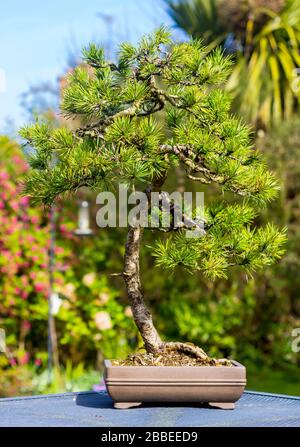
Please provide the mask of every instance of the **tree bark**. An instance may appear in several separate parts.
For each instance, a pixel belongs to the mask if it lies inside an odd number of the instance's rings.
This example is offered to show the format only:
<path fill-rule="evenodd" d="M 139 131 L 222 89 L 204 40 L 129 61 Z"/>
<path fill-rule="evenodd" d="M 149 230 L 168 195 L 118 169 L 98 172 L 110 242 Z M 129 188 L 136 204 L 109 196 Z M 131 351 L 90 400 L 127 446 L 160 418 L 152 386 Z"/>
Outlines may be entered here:
<path fill-rule="evenodd" d="M 159 351 L 162 342 L 154 326 L 151 314 L 145 305 L 143 293 L 141 285 L 139 270 L 139 256 L 140 246 L 143 230 L 141 227 L 130 227 L 128 232 L 125 253 L 124 271 L 123 275 L 130 304 L 132 311 L 134 320 L 141 335 L 147 352 L 155 353 Z"/>

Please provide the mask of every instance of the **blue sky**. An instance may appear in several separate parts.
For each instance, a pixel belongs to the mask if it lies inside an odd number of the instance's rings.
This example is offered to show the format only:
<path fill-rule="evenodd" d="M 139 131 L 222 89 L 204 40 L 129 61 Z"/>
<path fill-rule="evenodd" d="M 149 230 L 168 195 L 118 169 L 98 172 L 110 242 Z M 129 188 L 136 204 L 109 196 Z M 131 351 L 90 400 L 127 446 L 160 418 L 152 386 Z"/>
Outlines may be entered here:
<path fill-rule="evenodd" d="M 85 45 L 92 39 L 115 47 L 119 41 L 126 40 L 136 42 L 141 35 L 149 32 L 162 23 L 171 24 L 162 1 L 157 0 L 55 0 L 42 2 L 38 0 L 11 0 L 1 2 L 0 23 L 0 83 L 5 72 L 5 91 L 0 90 L 0 131 L 5 130 L 7 118 L 11 119 L 16 127 L 25 123 L 26 119 L 25 113 L 20 106 L 20 95 L 31 85 L 43 81 L 54 81 L 65 71 L 70 50 L 75 51 Z M 109 14 L 114 18 L 111 29 L 96 13 Z M 112 36 L 108 39 L 108 34 L 112 28 Z"/>

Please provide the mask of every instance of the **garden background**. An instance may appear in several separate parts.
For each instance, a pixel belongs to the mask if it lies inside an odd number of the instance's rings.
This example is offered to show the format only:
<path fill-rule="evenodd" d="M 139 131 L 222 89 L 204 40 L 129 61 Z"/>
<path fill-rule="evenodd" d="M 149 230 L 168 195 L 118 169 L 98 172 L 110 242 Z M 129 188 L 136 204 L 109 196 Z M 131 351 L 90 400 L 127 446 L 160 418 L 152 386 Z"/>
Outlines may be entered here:
<path fill-rule="evenodd" d="M 7 76 L 7 89 L 1 93 L 0 182 L 0 327 L 6 332 L 6 352 L 0 355 L 0 397 L 98 388 L 103 358 L 123 357 L 141 345 L 131 318 L 122 279 L 114 274 L 122 271 L 123 251 L 126 231 L 121 229 L 104 230 L 97 227 L 95 221 L 96 210 L 95 195 L 82 190 L 77 197 L 58 202 L 56 210 L 55 291 L 58 296 L 54 316 L 58 349 L 54 377 L 50 384 L 47 369 L 47 332 L 49 281 L 49 255 L 50 233 L 49 210 L 32 207 L 27 198 L 20 195 L 20 186 L 27 169 L 21 140 L 17 134 L 19 125 L 43 117 L 54 123 L 71 126 L 58 112 L 60 92 L 66 84 L 66 74 L 80 63 L 80 47 L 90 40 L 102 41 L 108 56 L 114 59 L 118 42 L 124 40 L 134 41 L 163 22 L 171 26 L 178 41 L 200 36 L 211 49 L 220 44 L 226 53 L 232 54 L 234 69 L 227 86 L 234 98 L 234 111 L 252 122 L 255 142 L 280 180 L 281 190 L 278 198 L 259 220 L 288 227 L 287 253 L 278 265 L 250 278 L 235 270 L 228 280 L 206 281 L 199 275 L 188 275 L 179 269 L 174 277 L 155 268 L 147 246 L 142 253 L 142 276 L 146 296 L 159 330 L 167 339 L 187 340 L 201 346 L 213 356 L 236 358 L 248 368 L 248 388 L 281 393 L 300 394 L 299 376 L 300 354 L 292 349 L 295 329 L 300 327 L 300 228 L 300 137 L 299 133 L 300 63 L 300 0 L 193 0 L 171 1 L 149 0 L 141 3 L 137 0 L 108 2 L 99 0 L 85 4 L 67 1 L 60 18 L 31 0 L 25 13 L 25 2 L 11 2 L 22 4 L 20 16 L 13 16 L 13 8 L 5 7 L 1 19 L 4 44 L 9 47 L 12 29 L 4 36 L 9 24 L 19 22 L 57 24 L 56 34 L 34 26 L 31 34 L 50 33 L 51 38 L 47 48 L 54 52 L 65 45 L 64 63 L 60 67 L 51 62 L 51 53 L 41 53 L 41 44 L 37 43 L 28 49 L 26 66 L 19 47 L 14 47 L 14 54 L 3 50 L 3 71 L 11 58 L 20 59 L 20 73 Z M 76 236 L 78 204 L 83 200 L 89 200 L 93 235 L 85 237 Z M 179 168 L 169 185 L 170 190 L 182 188 L 184 180 Z M 27 64 L 35 73 L 35 81 L 23 86 Z M 217 192 L 211 187 L 205 191 L 205 201 L 210 201 Z M 77 42 L 68 27 L 72 17 L 75 33 L 78 26 Z M 37 70 L 46 63 L 52 63 L 51 70 Z M 61 4 L 54 0 L 54 6 L 58 12 Z M 149 234 L 147 243 L 156 236 Z M 83 27 L 90 22 L 91 30 Z"/>

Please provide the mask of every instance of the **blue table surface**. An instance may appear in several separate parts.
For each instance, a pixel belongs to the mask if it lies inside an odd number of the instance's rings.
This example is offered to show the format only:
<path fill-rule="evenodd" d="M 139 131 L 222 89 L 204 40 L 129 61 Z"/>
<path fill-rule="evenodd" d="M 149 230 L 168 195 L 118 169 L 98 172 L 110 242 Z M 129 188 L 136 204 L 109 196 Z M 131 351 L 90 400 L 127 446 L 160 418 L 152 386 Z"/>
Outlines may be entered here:
<path fill-rule="evenodd" d="M 105 391 L 99 392 L 84 392 L 0 399 L 0 426 L 5 427 L 19 426 L 60 427 L 169 427 L 236 427 L 287 426 L 300 427 L 300 397 L 246 391 L 236 405 L 235 410 L 224 410 L 208 408 L 204 405 L 196 404 L 144 404 L 143 406 L 126 410 L 114 410 L 112 401 Z"/>

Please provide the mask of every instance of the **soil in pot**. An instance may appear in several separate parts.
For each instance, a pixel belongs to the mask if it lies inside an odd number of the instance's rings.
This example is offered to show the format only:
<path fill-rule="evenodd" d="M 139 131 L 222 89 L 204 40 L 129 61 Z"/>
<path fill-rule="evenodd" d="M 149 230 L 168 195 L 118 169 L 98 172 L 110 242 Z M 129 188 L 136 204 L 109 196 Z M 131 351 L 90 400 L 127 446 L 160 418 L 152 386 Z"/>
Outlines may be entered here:
<path fill-rule="evenodd" d="M 217 359 L 209 357 L 205 359 L 198 358 L 187 355 L 186 354 L 174 351 L 172 351 L 161 354 L 143 353 L 138 352 L 130 355 L 124 360 L 112 360 L 112 365 L 115 366 L 224 366 L 231 367 L 233 366 L 230 360 L 226 359 Z"/>

